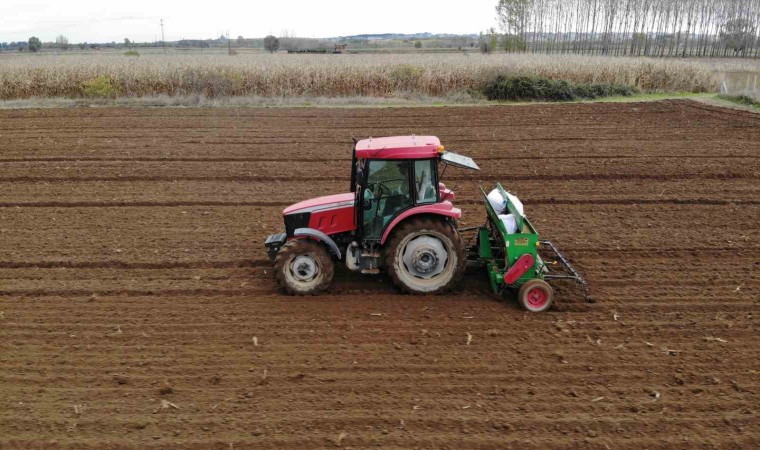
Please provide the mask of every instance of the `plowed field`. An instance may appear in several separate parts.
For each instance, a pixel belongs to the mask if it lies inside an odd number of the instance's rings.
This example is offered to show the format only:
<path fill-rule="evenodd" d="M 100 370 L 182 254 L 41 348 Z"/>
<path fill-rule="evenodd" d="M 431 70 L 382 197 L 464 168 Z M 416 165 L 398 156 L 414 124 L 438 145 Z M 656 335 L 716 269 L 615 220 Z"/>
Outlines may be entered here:
<path fill-rule="evenodd" d="M 154 448 L 172 446 L 199 449 L 348 447 L 417 448 L 757 448 L 760 444 L 760 344 L 755 326 L 760 294 L 760 116 L 681 100 L 652 103 L 548 105 L 401 109 L 99 109 L 0 111 L 0 448 Z M 528 215 L 544 237 L 554 240 L 587 278 L 597 303 L 587 304 L 575 287 L 559 284 L 555 309 L 535 316 L 492 296 L 479 271 L 469 271 L 460 291 L 439 298 L 397 295 L 387 280 L 339 272 L 329 293 L 312 299 L 279 295 L 262 244 L 268 234 L 282 229 L 281 209 L 297 200 L 347 190 L 351 134 L 359 137 L 404 134 L 437 134 L 448 148 L 472 156 L 484 169 L 475 175 L 450 168 L 443 182 L 455 189 L 466 227 L 485 220 L 476 186 L 501 182 L 525 201 Z"/>

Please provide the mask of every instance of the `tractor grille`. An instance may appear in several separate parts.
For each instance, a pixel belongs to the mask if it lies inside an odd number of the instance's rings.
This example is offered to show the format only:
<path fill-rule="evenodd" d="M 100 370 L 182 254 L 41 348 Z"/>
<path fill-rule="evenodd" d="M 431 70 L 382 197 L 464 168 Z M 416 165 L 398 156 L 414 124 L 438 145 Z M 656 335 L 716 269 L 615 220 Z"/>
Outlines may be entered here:
<path fill-rule="evenodd" d="M 292 237 L 296 229 L 303 228 L 307 228 L 309 224 L 311 213 L 295 213 L 293 214 L 285 215 L 284 218 L 287 236 Z"/>

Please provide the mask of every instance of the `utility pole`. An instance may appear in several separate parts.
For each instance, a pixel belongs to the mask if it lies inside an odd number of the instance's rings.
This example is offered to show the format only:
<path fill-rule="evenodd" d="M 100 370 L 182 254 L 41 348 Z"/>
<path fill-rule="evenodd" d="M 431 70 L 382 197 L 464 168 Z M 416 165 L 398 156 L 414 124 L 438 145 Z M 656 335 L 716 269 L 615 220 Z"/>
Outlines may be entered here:
<path fill-rule="evenodd" d="M 227 30 L 227 34 L 228 48 L 228 55 L 232 55 L 231 45 L 230 36 L 229 30 Z"/>
<path fill-rule="evenodd" d="M 165 38 L 164 32 L 164 28 L 163 19 L 160 19 L 160 23 L 162 36 L 162 45 L 164 54 L 166 53 Z"/>

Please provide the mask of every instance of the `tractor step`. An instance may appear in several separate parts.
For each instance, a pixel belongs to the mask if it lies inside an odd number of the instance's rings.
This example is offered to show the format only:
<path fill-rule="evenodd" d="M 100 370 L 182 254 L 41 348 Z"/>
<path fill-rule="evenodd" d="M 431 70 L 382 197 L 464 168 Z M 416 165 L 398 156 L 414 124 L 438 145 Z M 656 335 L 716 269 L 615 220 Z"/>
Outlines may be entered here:
<path fill-rule="evenodd" d="M 276 256 L 280 249 L 285 243 L 287 239 L 287 233 L 276 233 L 278 234 L 273 234 L 267 237 L 264 244 L 267 249 L 269 258 L 274 263 Z"/>
<path fill-rule="evenodd" d="M 361 273 L 366 274 L 379 274 L 380 253 L 376 251 L 366 251 L 366 250 L 362 252 L 360 262 L 361 269 Z"/>

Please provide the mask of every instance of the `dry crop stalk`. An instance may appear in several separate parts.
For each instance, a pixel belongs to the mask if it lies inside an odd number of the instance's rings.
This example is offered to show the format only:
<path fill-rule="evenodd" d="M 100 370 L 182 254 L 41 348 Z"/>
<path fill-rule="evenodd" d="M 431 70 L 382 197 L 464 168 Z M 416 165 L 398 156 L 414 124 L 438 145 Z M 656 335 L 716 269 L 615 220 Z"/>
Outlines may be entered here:
<path fill-rule="evenodd" d="M 442 96 L 479 88 L 496 74 L 541 76 L 581 83 L 607 83 L 632 84 L 646 91 L 713 91 L 716 87 L 714 72 L 718 70 L 759 70 L 760 61 L 728 61 L 717 62 L 696 59 L 687 60 L 560 55 L 479 54 L 393 55 L 352 55 L 348 58 L 336 58 L 331 55 L 239 55 L 233 59 L 221 54 L 186 55 L 178 54 L 144 54 L 139 60 L 114 53 L 58 56 L 50 55 L 3 54 L 0 59 L 0 99 L 16 99 L 33 97 L 78 97 L 83 94 L 82 85 L 104 75 L 118 87 L 119 95 L 135 97 L 156 95 L 257 96 L 269 97 L 286 96 L 365 96 L 382 97 L 404 95 Z"/>

